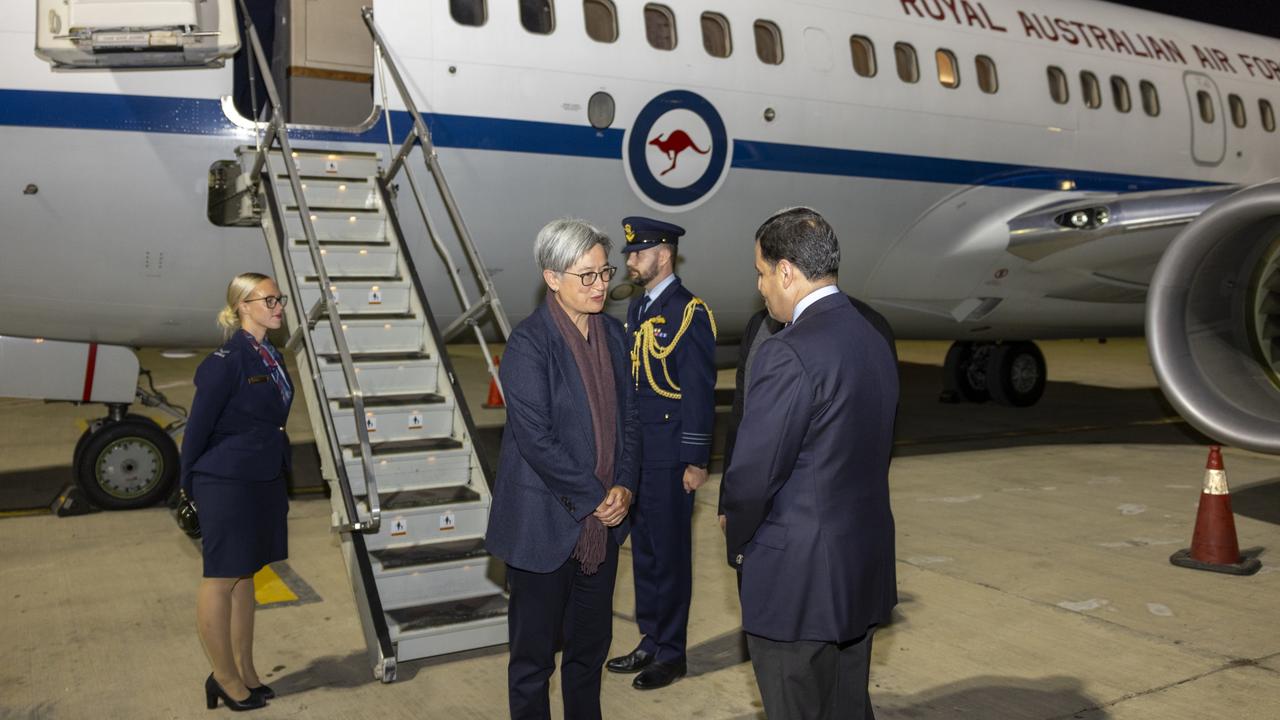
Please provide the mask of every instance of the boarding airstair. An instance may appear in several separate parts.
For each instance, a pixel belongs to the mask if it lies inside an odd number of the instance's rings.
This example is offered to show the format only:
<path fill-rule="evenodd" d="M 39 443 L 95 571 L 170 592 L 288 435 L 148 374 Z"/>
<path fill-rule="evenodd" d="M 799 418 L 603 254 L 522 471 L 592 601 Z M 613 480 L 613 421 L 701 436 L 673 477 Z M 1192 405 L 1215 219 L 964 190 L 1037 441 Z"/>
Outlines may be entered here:
<path fill-rule="evenodd" d="M 295 353 L 300 375 L 297 382 L 313 423 L 324 478 L 331 488 L 332 527 L 338 533 L 376 678 L 394 681 L 397 662 L 507 642 L 507 606 L 501 562 L 487 555 L 483 546 L 491 499 L 488 472 L 475 448 L 475 430 L 445 347 L 446 336 L 472 330 L 488 360 L 482 321 L 493 320 L 504 339 L 510 327 L 444 178 L 422 116 L 417 111 L 366 10 L 383 71 L 392 75 L 414 125 L 407 138 L 386 164 L 380 154 L 327 147 L 295 147 L 291 143 L 265 57 L 251 24 L 246 21 L 245 36 L 264 76 L 271 112 L 256 147 L 240 148 L 235 182 L 265 232 L 278 284 L 296 301 L 287 307 L 288 350 Z M 460 301 L 459 319 L 445 333 L 438 327 L 400 223 L 395 189 L 397 177 L 408 179 L 421 220 Z M 428 199 L 444 205 L 453 231 L 450 237 L 467 256 L 478 299 L 470 300 L 462 276 L 429 210 Z M 431 198 L 407 165 L 420 151 L 438 193 Z"/>

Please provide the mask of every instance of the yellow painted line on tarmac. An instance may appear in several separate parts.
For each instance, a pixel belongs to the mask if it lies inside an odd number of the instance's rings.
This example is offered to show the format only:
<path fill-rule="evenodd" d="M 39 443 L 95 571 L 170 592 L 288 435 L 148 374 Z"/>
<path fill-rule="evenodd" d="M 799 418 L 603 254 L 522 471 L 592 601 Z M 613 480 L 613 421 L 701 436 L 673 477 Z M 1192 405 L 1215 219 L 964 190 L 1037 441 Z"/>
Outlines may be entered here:
<path fill-rule="evenodd" d="M 51 513 L 49 507 L 41 507 L 37 508 L 33 508 L 6 510 L 0 511 L 0 518 L 28 517 L 33 516 L 47 515 Z"/>
<path fill-rule="evenodd" d="M 256 604 L 261 605 L 297 601 L 299 598 L 270 566 L 265 566 L 254 575 L 255 596 Z"/>

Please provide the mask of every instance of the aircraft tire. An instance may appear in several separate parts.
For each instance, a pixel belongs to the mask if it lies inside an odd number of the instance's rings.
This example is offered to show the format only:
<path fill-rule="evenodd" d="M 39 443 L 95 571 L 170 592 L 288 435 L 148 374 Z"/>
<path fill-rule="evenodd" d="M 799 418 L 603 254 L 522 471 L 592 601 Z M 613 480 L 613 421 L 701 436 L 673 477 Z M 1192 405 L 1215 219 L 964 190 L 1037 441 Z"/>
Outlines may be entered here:
<path fill-rule="evenodd" d="M 93 505 L 106 510 L 123 510 L 147 507 L 167 497 L 181 469 L 177 445 L 153 420 L 131 416 L 121 422 L 105 422 L 87 431 L 78 444 L 75 465 L 75 480 Z"/>
<path fill-rule="evenodd" d="M 1033 342 L 1019 341 L 999 344 L 993 347 L 987 359 L 986 378 L 991 398 L 999 404 L 1016 407 L 1025 407 L 1033 405 L 1039 401 L 1043 394 L 1046 382 L 1046 364 L 1042 353 Z"/>
<path fill-rule="evenodd" d="M 109 418 L 105 417 L 92 422 L 77 441 L 73 453 L 72 468 L 78 468 L 84 445 L 87 443 L 89 438 L 104 424 L 109 422 Z M 157 427 L 161 427 L 158 422 L 147 416 L 134 413 L 129 413 L 124 416 L 128 420 L 134 420 L 140 422 L 153 424 Z"/>
<path fill-rule="evenodd" d="M 988 353 L 988 346 L 967 342 L 954 342 L 948 351 L 944 365 L 944 384 L 947 390 L 954 390 L 966 401 L 976 403 L 986 403 L 990 397 L 985 378 L 986 367 L 985 360 Z"/>

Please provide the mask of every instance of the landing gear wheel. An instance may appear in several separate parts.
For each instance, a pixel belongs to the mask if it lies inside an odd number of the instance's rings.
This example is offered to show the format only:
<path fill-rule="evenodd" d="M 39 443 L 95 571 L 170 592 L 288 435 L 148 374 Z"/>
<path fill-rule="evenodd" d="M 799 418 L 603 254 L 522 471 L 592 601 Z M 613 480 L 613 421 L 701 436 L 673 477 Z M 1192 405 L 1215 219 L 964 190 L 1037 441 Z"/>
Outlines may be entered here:
<path fill-rule="evenodd" d="M 77 447 L 77 455 L 74 468 L 76 481 L 93 505 L 107 510 L 120 510 L 147 507 L 167 497 L 179 473 L 179 455 L 173 440 L 155 423 L 147 419 L 130 417 L 118 422 L 105 422 L 85 433 Z"/>
<path fill-rule="evenodd" d="M 1011 342 L 994 346 L 988 356 L 985 375 L 991 398 L 1000 404 L 1017 407 L 1033 406 L 1042 397 L 1046 382 L 1046 365 L 1042 353 L 1033 342 Z"/>
<path fill-rule="evenodd" d="M 73 454 L 72 468 L 74 469 L 79 467 L 80 460 L 83 449 L 89 438 L 95 434 L 103 425 L 111 421 L 109 417 L 104 417 L 92 422 L 77 441 Z M 156 421 L 149 417 L 134 413 L 129 413 L 125 415 L 125 419 L 153 425 L 158 428 L 162 427 Z"/>
<path fill-rule="evenodd" d="M 952 345 L 947 354 L 944 367 L 944 402 L 949 393 L 956 393 L 966 401 L 976 403 L 986 402 L 989 398 L 986 377 L 987 359 L 992 346 L 988 344 L 980 344 L 969 342 L 957 342 Z"/>

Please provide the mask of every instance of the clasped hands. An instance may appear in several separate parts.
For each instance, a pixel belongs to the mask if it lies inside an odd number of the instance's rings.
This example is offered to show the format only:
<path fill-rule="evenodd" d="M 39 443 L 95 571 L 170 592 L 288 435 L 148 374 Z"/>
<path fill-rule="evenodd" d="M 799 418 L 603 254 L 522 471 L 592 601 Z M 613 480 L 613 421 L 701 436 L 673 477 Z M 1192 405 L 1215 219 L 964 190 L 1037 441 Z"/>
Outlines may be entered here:
<path fill-rule="evenodd" d="M 627 515 L 634 496 L 627 488 L 620 486 L 614 486 L 608 492 L 605 498 L 592 514 L 607 527 L 614 527 L 620 524 Z"/>

